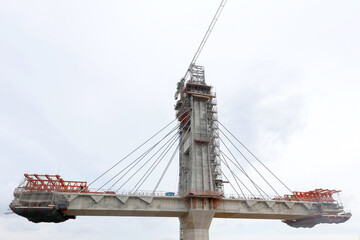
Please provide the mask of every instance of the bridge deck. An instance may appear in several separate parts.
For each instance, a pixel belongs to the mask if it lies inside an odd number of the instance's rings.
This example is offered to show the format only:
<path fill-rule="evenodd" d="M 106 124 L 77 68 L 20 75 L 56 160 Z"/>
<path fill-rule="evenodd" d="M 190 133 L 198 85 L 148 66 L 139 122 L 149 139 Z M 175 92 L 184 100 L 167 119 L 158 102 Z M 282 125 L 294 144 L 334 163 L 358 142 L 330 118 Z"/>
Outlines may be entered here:
<path fill-rule="evenodd" d="M 214 218 L 241 218 L 264 219 L 296 219 L 305 217 L 320 213 L 319 207 L 318 203 L 273 200 L 255 199 L 230 199 L 224 198 L 217 201 L 216 206 L 210 204 L 209 200 L 203 201 L 201 197 L 195 204 L 181 197 L 173 196 L 174 197 L 151 196 L 125 195 L 106 194 L 108 195 L 90 194 L 59 193 L 56 197 L 60 201 L 66 201 L 69 207 L 63 213 L 70 216 L 132 216 L 155 217 L 181 217 L 187 214 L 190 208 L 195 208 L 207 210 L 211 209 L 215 210 Z M 328 204 L 328 207 L 335 209 L 338 204 Z"/>

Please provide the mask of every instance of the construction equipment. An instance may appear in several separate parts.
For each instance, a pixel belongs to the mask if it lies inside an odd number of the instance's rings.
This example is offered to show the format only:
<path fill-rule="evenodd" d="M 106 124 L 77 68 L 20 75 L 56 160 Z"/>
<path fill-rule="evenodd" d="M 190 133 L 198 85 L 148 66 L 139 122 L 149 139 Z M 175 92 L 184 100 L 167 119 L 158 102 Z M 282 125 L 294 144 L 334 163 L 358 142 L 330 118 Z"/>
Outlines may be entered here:
<path fill-rule="evenodd" d="M 177 90 L 175 94 L 175 100 L 179 99 L 178 98 L 178 94 L 182 92 L 181 88 L 184 86 L 184 83 L 190 73 L 191 69 L 195 67 L 196 65 L 197 67 L 196 62 L 200 55 L 207 41 L 217 22 L 227 2 L 227 0 L 222 0 L 207 30 L 201 42 L 188 67 L 184 76 L 177 84 Z"/>

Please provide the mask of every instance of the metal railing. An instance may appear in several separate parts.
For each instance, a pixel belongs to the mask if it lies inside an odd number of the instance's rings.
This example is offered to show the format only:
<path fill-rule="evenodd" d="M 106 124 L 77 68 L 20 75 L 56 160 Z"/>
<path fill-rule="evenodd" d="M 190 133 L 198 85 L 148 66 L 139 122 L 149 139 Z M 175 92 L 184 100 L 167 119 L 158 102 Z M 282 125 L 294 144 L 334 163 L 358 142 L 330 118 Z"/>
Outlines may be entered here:
<path fill-rule="evenodd" d="M 52 193 L 57 193 L 56 191 L 43 193 L 39 192 L 32 192 L 24 191 L 23 188 L 17 188 L 14 193 L 18 194 L 12 202 L 14 204 L 20 204 L 25 206 L 34 207 L 48 206 L 54 202 L 54 194 Z M 71 192 L 67 194 L 72 194 L 86 195 L 90 194 L 113 195 L 131 196 L 142 197 L 182 197 L 177 192 L 165 191 L 160 191 L 154 192 L 150 190 L 146 190 L 133 192 L 125 189 L 117 191 L 113 191 L 106 189 L 101 190 L 95 189 L 89 189 L 89 192 L 83 193 L 77 193 Z M 266 197 L 254 195 L 247 195 L 243 196 L 234 194 L 224 194 L 222 199 L 237 200 L 253 200 L 276 201 L 287 201 L 283 199 L 277 199 L 277 196 L 270 196 Z M 300 199 L 295 202 L 309 202 L 304 200 L 304 201 Z M 340 202 L 336 200 L 334 202 L 341 206 Z M 65 192 L 57 192 L 62 194 L 66 194 Z"/>

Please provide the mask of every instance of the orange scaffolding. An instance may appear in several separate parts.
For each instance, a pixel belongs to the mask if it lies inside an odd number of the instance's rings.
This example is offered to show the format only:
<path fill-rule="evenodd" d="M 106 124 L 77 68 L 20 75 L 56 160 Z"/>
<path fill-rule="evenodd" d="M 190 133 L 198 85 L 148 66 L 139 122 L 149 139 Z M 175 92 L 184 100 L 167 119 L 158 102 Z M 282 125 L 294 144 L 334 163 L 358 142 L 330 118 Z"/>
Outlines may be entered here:
<path fill-rule="evenodd" d="M 61 192 L 71 192 L 71 193 L 83 191 L 81 192 L 88 192 L 87 186 L 87 182 L 85 181 L 66 181 L 61 178 L 60 175 L 50 175 L 44 174 L 46 175 L 30 174 L 24 174 L 26 182 L 24 188 L 26 191 L 35 192 L 50 192 L 54 191 Z"/>
<path fill-rule="evenodd" d="M 294 190 L 293 195 L 284 195 L 284 197 L 280 198 L 275 198 L 272 200 L 276 200 L 295 201 L 300 201 L 319 202 L 333 202 L 335 201 L 333 197 L 331 196 L 335 193 L 338 193 L 342 191 L 338 190 L 320 189 L 314 189 L 316 190 L 305 192 L 301 192 L 295 191 Z"/>

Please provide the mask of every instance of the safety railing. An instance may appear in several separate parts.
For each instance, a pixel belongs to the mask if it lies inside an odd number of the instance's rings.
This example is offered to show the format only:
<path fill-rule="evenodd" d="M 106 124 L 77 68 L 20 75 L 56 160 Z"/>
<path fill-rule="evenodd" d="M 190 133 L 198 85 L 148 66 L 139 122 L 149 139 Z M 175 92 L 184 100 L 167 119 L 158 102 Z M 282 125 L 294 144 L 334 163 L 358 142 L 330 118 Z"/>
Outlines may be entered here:
<path fill-rule="evenodd" d="M 130 190 L 124 190 L 114 191 L 107 189 L 99 189 L 101 190 L 95 189 L 89 189 L 89 192 L 83 193 L 70 193 L 58 192 L 54 191 L 51 193 L 69 194 L 73 194 L 86 195 L 90 194 L 113 195 L 131 196 L 144 197 L 183 197 L 180 195 L 176 192 L 166 191 L 158 191 L 154 192 L 149 190 L 138 191 L 134 192 Z M 54 201 L 54 195 L 52 194 L 39 198 L 39 192 L 31 192 L 25 191 L 20 187 L 15 190 L 17 197 L 11 202 L 14 204 L 20 204 L 26 206 L 32 207 L 36 206 L 40 207 L 43 206 L 47 206 Z M 265 196 L 252 195 L 244 194 L 246 195 L 228 194 L 222 194 L 222 199 L 237 200 L 255 200 L 278 201 L 288 201 L 284 199 L 279 199 L 275 196 Z M 26 194 L 34 194 L 34 197 L 22 197 Z M 335 200 L 333 203 L 341 205 L 342 204 Z M 304 200 L 298 199 L 297 202 L 304 202 Z"/>

